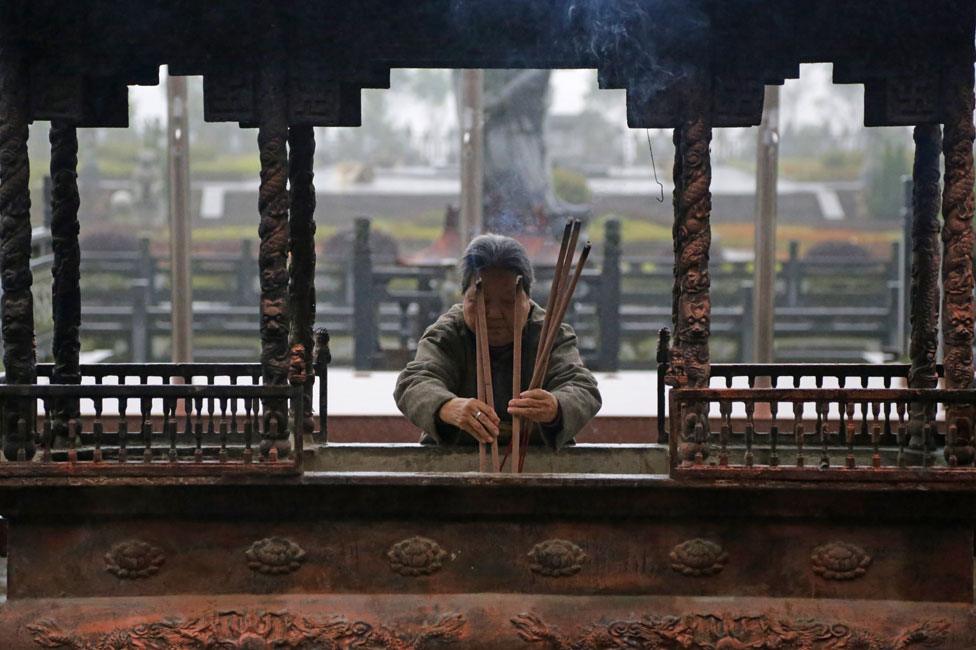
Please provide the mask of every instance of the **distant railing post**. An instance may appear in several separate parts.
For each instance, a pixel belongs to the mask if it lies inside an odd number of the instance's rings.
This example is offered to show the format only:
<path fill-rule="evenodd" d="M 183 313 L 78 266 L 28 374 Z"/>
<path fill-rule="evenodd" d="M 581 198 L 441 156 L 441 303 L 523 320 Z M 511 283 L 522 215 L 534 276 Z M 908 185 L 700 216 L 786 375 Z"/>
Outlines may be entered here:
<path fill-rule="evenodd" d="M 147 304 L 155 304 L 155 291 L 156 261 L 151 252 L 150 238 L 144 238 L 139 239 L 140 267 L 140 277 L 146 280 L 147 284 L 145 289 Z"/>
<path fill-rule="evenodd" d="M 668 431 L 666 425 L 666 384 L 664 379 L 668 371 L 670 342 L 670 330 L 666 327 L 659 330 L 656 359 L 657 363 L 656 384 L 657 440 L 658 444 L 668 444 Z"/>
<path fill-rule="evenodd" d="M 899 356 L 905 353 L 906 334 L 908 318 L 908 296 L 905 291 L 906 284 L 902 270 L 903 258 L 903 243 L 895 240 L 891 245 L 891 250 L 887 267 L 888 286 L 890 297 L 888 324 L 888 340 L 886 344 L 889 349 Z"/>
<path fill-rule="evenodd" d="M 754 287 L 753 283 L 747 281 L 742 283 L 740 291 L 742 296 L 741 302 L 742 306 L 742 310 L 740 336 L 740 355 L 739 362 L 744 363 L 749 363 L 753 361 L 755 352 L 754 348 L 753 331 L 753 315 Z"/>
<path fill-rule="evenodd" d="M 598 316 L 600 343 L 600 369 L 606 372 L 616 372 L 619 368 L 620 344 L 621 254 L 621 226 L 619 220 L 611 219 L 605 223 L 605 244 L 600 283 L 599 311 Z"/>
<path fill-rule="evenodd" d="M 351 268 L 351 276 L 353 305 L 354 369 L 367 370 L 372 369 L 378 339 L 376 327 L 376 310 L 374 302 L 373 279 L 371 253 L 369 240 L 370 234 L 370 219 L 363 217 L 355 219 L 354 239 Z"/>
<path fill-rule="evenodd" d="M 799 302 L 801 279 L 800 274 L 799 251 L 799 242 L 794 240 L 789 242 L 789 256 L 785 269 L 786 285 L 785 289 L 787 306 L 793 307 L 798 306 Z"/>
<path fill-rule="evenodd" d="M 244 306 L 251 305 L 256 302 L 256 298 L 254 290 L 254 284 L 255 270 L 257 266 L 253 253 L 253 247 L 250 239 L 242 238 L 240 248 L 240 255 L 236 267 L 236 287 L 238 295 L 238 304 Z"/>
<path fill-rule="evenodd" d="M 902 330 L 901 334 L 902 338 L 899 348 L 903 355 L 909 355 L 909 346 L 911 315 L 911 287 L 913 236 L 912 232 L 914 217 L 914 184 L 911 176 L 905 176 L 903 180 L 904 199 L 902 211 L 903 227 L 900 255 L 896 260 L 895 271 L 902 286 Z"/>
<path fill-rule="evenodd" d="M 149 356 L 149 325 L 148 310 L 149 292 L 148 283 L 145 278 L 137 278 L 131 283 L 132 305 L 132 316 L 130 336 L 130 349 L 131 363 L 146 363 Z"/>
<path fill-rule="evenodd" d="M 314 366 L 315 374 L 319 382 L 318 410 L 319 428 L 316 441 L 322 443 L 328 443 L 328 366 L 332 360 L 330 348 L 330 336 L 327 328 L 320 328 L 315 330 Z"/>

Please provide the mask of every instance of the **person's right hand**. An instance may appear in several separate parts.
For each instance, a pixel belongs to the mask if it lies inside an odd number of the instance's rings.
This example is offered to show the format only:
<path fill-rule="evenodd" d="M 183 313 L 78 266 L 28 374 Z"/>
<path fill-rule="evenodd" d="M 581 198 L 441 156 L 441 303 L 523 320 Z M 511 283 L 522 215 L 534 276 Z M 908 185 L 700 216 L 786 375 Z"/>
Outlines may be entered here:
<path fill-rule="evenodd" d="M 438 417 L 445 423 L 457 427 L 466 432 L 480 442 L 491 443 L 499 434 L 498 426 L 500 421 L 493 408 L 482 401 L 472 398 L 453 398 L 445 403 L 438 412 Z"/>

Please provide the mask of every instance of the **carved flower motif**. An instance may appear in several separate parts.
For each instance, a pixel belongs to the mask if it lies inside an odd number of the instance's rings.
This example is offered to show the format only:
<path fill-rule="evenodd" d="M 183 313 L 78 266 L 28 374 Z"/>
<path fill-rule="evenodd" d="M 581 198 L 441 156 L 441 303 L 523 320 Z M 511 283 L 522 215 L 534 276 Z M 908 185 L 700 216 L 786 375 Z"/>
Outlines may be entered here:
<path fill-rule="evenodd" d="M 106 570 L 121 579 L 135 579 L 149 577 L 158 573 L 160 566 L 165 562 L 165 555 L 161 549 L 141 540 L 131 539 L 115 544 L 104 556 Z"/>
<path fill-rule="evenodd" d="M 583 565 L 588 559 L 586 553 L 578 546 L 570 541 L 559 539 L 550 539 L 536 544 L 528 554 L 531 562 L 530 568 L 533 572 L 544 576 L 557 577 L 574 575 L 581 570 Z"/>
<path fill-rule="evenodd" d="M 814 573 L 826 579 L 833 580 L 849 580 L 857 578 L 865 574 L 873 558 L 859 546 L 844 542 L 835 541 L 816 547 L 811 556 L 811 562 Z"/>
<path fill-rule="evenodd" d="M 413 576 L 430 575 L 440 570 L 448 553 L 436 542 L 426 537 L 416 536 L 402 540 L 391 546 L 387 553 L 388 560 L 393 571 L 404 576 Z"/>
<path fill-rule="evenodd" d="M 290 573 L 296 571 L 305 560 L 306 553 L 300 546 L 287 538 L 277 537 L 269 537 L 254 542 L 245 553 L 249 567 L 254 571 L 268 575 L 278 575 Z"/>
<path fill-rule="evenodd" d="M 671 566 L 673 570 L 687 576 L 710 576 L 721 572 L 728 560 L 728 555 L 720 545 L 714 542 L 699 538 L 695 538 L 681 543 L 675 546 L 670 553 Z"/>

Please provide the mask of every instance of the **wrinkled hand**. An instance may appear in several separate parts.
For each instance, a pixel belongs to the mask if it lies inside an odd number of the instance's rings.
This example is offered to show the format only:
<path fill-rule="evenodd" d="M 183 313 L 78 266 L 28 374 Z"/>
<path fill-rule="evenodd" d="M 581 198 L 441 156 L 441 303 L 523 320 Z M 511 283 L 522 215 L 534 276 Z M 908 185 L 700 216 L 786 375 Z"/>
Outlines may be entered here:
<path fill-rule="evenodd" d="M 499 431 L 498 427 L 500 420 L 493 408 L 478 399 L 470 398 L 453 398 L 445 403 L 438 412 L 438 417 L 447 424 L 457 427 L 466 432 L 480 442 L 490 443 L 497 438 Z"/>
<path fill-rule="evenodd" d="M 508 405 L 508 412 L 514 416 L 520 416 L 543 425 L 553 423 L 558 416 L 559 402 L 552 393 L 540 388 L 522 392 L 518 397 L 511 400 Z"/>

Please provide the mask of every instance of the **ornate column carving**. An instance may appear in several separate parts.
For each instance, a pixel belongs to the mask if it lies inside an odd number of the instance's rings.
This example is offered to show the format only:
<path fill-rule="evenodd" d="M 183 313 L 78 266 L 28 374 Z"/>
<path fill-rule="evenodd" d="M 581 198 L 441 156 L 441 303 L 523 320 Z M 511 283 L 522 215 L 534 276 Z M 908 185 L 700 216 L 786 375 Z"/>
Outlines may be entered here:
<path fill-rule="evenodd" d="M 304 432 L 311 434 L 315 428 L 312 405 L 312 395 L 315 377 L 312 360 L 313 342 L 313 329 L 316 309 L 314 275 L 316 258 L 314 237 L 316 229 L 314 214 L 316 203 L 313 175 L 315 146 L 314 129 L 310 125 L 289 128 L 289 174 L 291 207 L 289 223 L 290 235 L 289 296 L 290 338 L 293 357 L 300 354 L 303 358 L 306 372 L 306 381 L 304 385 Z"/>
<path fill-rule="evenodd" d="M 708 387 L 710 372 L 709 347 L 710 319 L 710 279 L 708 269 L 710 240 L 711 182 L 710 152 L 711 127 L 701 114 L 685 122 L 676 136 L 679 145 L 676 153 L 675 176 L 675 199 L 676 213 L 674 231 L 675 245 L 674 329 L 668 383 L 675 387 Z M 703 437 L 708 432 L 707 413 L 688 413 L 680 424 L 681 443 L 678 450 L 682 461 L 691 461 L 698 455 L 706 455 Z"/>
<path fill-rule="evenodd" d="M 36 353 L 35 349 L 32 286 L 32 273 L 30 269 L 31 241 L 28 138 L 28 84 L 26 60 L 17 45 L 0 44 L 0 280 L 4 289 L 0 306 L 4 347 L 3 360 L 8 383 L 31 384 L 36 382 Z M 32 404 L 26 400 L 12 409 L 8 404 L 2 425 L 6 434 L 4 454 L 8 460 L 15 460 L 19 456 L 28 460 L 34 455 Z M 19 434 L 17 423 L 23 417 L 25 425 Z"/>
<path fill-rule="evenodd" d="M 258 72 L 258 97 L 259 128 L 258 141 L 261 164 L 259 198 L 260 225 L 259 230 L 260 243 L 259 252 L 262 378 L 265 385 L 286 385 L 288 381 L 289 360 L 288 274 L 287 263 L 289 243 L 288 220 L 289 210 L 287 141 L 288 137 L 286 73 L 282 50 L 276 47 L 264 57 Z M 271 447 L 276 447 L 281 457 L 289 451 L 287 405 L 277 400 L 265 402 L 264 432 L 261 447 L 262 453 L 267 454 Z M 275 46 L 279 41 L 269 39 Z"/>
<path fill-rule="evenodd" d="M 80 258 L 78 214 L 80 199 L 77 182 L 78 148 L 77 132 L 74 126 L 61 121 L 53 121 L 49 133 L 51 149 L 50 173 L 52 181 L 51 206 L 51 226 L 54 261 L 52 269 L 53 283 L 52 293 L 53 311 L 53 345 L 54 368 L 52 383 L 65 384 L 79 384 L 81 380 L 79 363 L 81 308 L 80 285 Z M 55 407 L 54 435 L 61 438 L 66 432 L 68 419 L 77 417 L 79 409 L 77 400 L 66 400 Z"/>
<path fill-rule="evenodd" d="M 974 171 L 973 146 L 976 135 L 973 120 L 974 101 L 973 68 L 968 63 L 948 72 L 944 77 L 944 92 L 945 122 L 943 145 L 945 164 L 945 185 L 942 208 L 944 223 L 942 234 L 943 248 L 942 274 L 943 297 L 941 318 L 944 350 L 945 388 L 967 389 L 973 387 L 974 295 L 973 255 L 975 237 L 972 223 L 974 212 Z M 961 465 L 971 465 L 974 459 L 973 436 L 973 406 L 950 408 L 947 413 L 947 424 L 958 424 L 958 433 L 945 450 L 947 459 L 954 458 Z"/>
<path fill-rule="evenodd" d="M 936 358 L 938 345 L 939 301 L 939 269 L 941 258 L 939 210 L 941 198 L 939 159 L 942 141 L 940 125 L 919 125 L 914 128 L 915 152 L 913 170 L 910 314 L 911 329 L 909 351 L 911 362 L 909 377 L 909 388 L 935 388 L 938 384 Z M 910 447 L 920 449 L 924 446 L 923 426 L 928 421 L 934 419 L 934 412 L 928 412 L 922 403 L 913 403 L 910 408 L 909 430 L 911 434 Z"/>
<path fill-rule="evenodd" d="M 673 175 L 673 211 L 674 217 L 672 231 L 674 262 L 673 269 L 672 310 L 672 326 L 671 331 L 677 332 L 678 306 L 678 301 L 680 293 L 680 284 L 678 267 L 680 252 L 679 226 L 683 221 L 681 202 L 681 194 L 683 178 L 682 174 L 681 135 L 681 128 L 674 128 L 673 135 L 674 152 Z M 673 365 L 669 365 L 668 385 L 678 386 L 677 376 L 678 372 L 674 369 Z"/>

